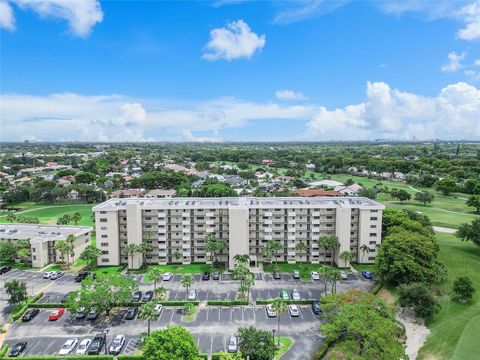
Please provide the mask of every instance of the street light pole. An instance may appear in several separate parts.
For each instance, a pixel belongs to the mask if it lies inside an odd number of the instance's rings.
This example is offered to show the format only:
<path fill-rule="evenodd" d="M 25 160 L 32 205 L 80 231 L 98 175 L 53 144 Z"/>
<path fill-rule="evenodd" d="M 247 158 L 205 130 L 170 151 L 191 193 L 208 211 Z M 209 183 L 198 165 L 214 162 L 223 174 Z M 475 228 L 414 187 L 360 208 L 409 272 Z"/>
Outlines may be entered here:
<path fill-rule="evenodd" d="M 275 343 L 275 334 L 276 330 L 274 329 L 272 329 L 273 341 L 274 345 Z"/>

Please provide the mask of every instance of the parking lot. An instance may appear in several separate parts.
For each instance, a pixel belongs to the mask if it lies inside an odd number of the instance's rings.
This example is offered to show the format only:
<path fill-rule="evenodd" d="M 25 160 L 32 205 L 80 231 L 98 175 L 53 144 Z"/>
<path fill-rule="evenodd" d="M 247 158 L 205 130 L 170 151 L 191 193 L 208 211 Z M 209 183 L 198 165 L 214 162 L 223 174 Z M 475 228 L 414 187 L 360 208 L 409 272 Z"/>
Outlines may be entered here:
<path fill-rule="evenodd" d="M 76 338 L 80 341 L 84 338 L 91 338 L 105 330 L 108 331 L 107 344 L 117 335 L 122 333 L 126 338 L 126 344 L 121 353 L 134 353 L 137 348 L 139 334 L 146 331 L 147 323 L 139 319 L 125 320 L 126 308 L 116 310 L 107 320 L 104 315 L 93 321 L 85 319 L 77 319 L 67 311 L 58 321 L 48 321 L 48 315 L 51 310 L 42 309 L 37 317 L 30 322 L 12 324 L 8 332 L 6 342 L 12 345 L 20 341 L 28 341 L 25 354 L 32 355 L 56 354 L 65 341 L 71 338 Z M 277 319 L 267 317 L 264 306 L 254 305 L 230 307 L 207 306 L 202 302 L 198 308 L 196 318 L 191 322 L 186 322 L 182 319 L 183 311 L 182 307 L 164 307 L 160 316 L 151 326 L 154 329 L 177 324 L 188 328 L 193 334 L 201 352 L 209 353 L 225 350 L 229 336 L 234 334 L 239 327 L 252 326 L 270 331 L 277 327 Z M 323 341 L 319 333 L 320 318 L 313 313 L 309 305 L 301 306 L 299 317 L 291 317 L 289 313 L 282 313 L 280 335 L 293 337 L 295 342 L 285 359 L 303 359 L 314 352 Z M 297 289 L 302 299 L 318 299 L 324 292 L 324 281 L 304 281 L 293 279 L 291 274 L 282 274 L 282 279 L 275 279 L 269 274 L 257 274 L 257 279 L 251 290 L 251 300 L 278 298 L 280 289 L 285 289 L 290 294 L 293 289 Z M 0 277 L 0 281 L 4 282 L 15 278 L 26 282 L 32 292 L 43 291 L 45 295 L 40 302 L 59 302 L 65 294 L 78 288 L 80 284 L 74 282 L 73 275 L 68 274 L 57 280 L 43 279 L 41 273 L 14 270 Z M 229 274 L 225 274 L 221 280 L 202 281 L 200 275 L 196 275 L 192 288 L 197 290 L 198 301 L 215 300 L 234 300 L 240 282 L 232 280 Z M 181 275 L 175 275 L 171 281 L 159 281 L 157 286 L 165 286 L 169 300 L 184 300 L 187 292 L 180 283 Z M 351 273 L 348 280 L 338 281 L 337 292 L 355 288 L 369 291 L 374 286 L 374 282 L 360 278 L 358 274 Z M 140 274 L 133 276 L 141 291 L 152 290 L 154 284 L 145 282 Z"/>

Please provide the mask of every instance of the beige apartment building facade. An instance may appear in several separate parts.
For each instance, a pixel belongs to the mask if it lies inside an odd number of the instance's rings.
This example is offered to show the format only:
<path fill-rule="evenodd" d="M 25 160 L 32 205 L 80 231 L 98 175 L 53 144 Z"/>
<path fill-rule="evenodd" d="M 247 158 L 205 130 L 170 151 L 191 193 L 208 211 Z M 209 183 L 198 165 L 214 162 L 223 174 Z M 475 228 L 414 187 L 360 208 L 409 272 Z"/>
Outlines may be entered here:
<path fill-rule="evenodd" d="M 127 263 L 134 268 L 140 268 L 143 264 L 192 263 L 211 263 L 211 255 L 205 249 L 205 238 L 210 232 L 226 243 L 226 248 L 216 258 L 227 263 L 230 270 L 234 264 L 233 258 L 237 254 L 249 254 L 252 266 L 256 266 L 264 261 L 261 250 L 270 239 L 282 242 L 283 248 L 277 255 L 277 260 L 290 263 L 303 262 L 319 263 L 331 261 L 331 253 L 318 248 L 317 240 L 322 236 L 336 236 L 340 246 L 333 261 L 342 266 L 344 262 L 338 258 L 342 251 L 351 251 L 354 261 L 374 262 L 381 237 L 382 212 L 385 206 L 367 198 L 349 197 L 334 198 L 328 197 L 306 199 L 297 197 L 279 198 L 275 197 L 267 198 L 241 197 L 228 198 L 112 199 L 94 207 L 97 244 L 102 253 L 98 260 L 100 265 L 118 265 Z M 149 242 L 154 250 L 145 254 L 137 253 L 128 257 L 123 251 L 128 244 L 140 244 L 144 241 Z M 300 241 L 306 244 L 307 251 L 299 251 L 297 245 Z M 367 245 L 370 252 L 361 254 L 361 245 Z"/>

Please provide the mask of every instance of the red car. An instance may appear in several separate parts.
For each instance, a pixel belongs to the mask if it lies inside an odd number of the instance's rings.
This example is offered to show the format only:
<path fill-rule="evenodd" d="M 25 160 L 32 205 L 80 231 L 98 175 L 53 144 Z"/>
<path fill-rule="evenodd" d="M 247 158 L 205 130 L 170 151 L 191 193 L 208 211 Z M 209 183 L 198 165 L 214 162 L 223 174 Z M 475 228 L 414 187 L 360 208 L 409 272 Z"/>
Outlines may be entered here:
<path fill-rule="evenodd" d="M 49 320 L 51 321 L 55 321 L 57 320 L 64 314 L 65 310 L 64 308 L 58 308 L 49 315 Z"/>

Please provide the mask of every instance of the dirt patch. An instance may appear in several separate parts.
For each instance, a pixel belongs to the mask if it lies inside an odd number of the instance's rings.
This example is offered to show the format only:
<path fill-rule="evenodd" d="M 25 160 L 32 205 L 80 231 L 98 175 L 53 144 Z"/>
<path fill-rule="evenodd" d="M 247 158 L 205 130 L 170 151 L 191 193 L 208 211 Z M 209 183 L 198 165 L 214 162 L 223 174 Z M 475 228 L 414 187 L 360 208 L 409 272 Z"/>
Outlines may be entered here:
<path fill-rule="evenodd" d="M 395 302 L 395 298 L 392 293 L 388 290 L 384 288 L 382 288 L 377 294 L 378 298 L 379 297 L 386 302 L 390 304 L 392 304 Z"/>

